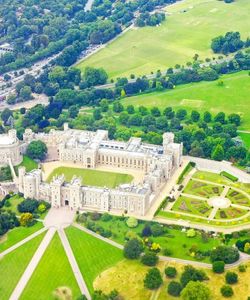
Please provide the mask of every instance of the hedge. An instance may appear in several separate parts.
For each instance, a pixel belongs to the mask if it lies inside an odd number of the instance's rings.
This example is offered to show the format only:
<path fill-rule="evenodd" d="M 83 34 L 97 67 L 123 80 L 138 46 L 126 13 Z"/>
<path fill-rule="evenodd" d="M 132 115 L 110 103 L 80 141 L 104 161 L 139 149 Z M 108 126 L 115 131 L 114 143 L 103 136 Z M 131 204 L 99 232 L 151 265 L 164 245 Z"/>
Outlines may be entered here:
<path fill-rule="evenodd" d="M 177 181 L 177 184 L 181 184 L 183 182 L 185 174 L 186 175 L 190 170 L 191 172 L 191 169 L 195 167 L 195 163 L 193 162 L 189 162 L 180 175 Z"/>
<path fill-rule="evenodd" d="M 227 171 L 222 171 L 220 174 L 220 175 L 225 177 L 230 180 L 234 182 L 237 182 L 238 180 L 238 178 L 229 173 L 225 172 Z"/>

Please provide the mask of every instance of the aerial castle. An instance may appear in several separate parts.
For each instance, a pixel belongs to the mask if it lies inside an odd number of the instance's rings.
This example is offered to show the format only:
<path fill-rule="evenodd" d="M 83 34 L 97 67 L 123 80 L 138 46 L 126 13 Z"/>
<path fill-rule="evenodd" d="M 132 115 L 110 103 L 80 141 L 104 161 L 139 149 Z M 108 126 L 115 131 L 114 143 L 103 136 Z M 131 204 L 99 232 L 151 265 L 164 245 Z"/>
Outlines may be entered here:
<path fill-rule="evenodd" d="M 95 168 L 99 166 L 104 166 L 141 171 L 143 174 L 143 181 L 139 184 L 123 184 L 118 187 L 113 189 L 87 186 L 77 177 L 72 178 L 71 182 L 65 182 L 64 176 L 55 176 L 50 183 L 42 181 L 42 171 L 37 169 L 27 173 L 24 167 L 19 168 L 19 178 L 18 189 L 27 197 L 46 200 L 54 207 L 68 206 L 73 209 L 84 210 L 109 211 L 121 213 L 126 212 L 129 214 L 141 215 L 145 215 L 161 190 L 171 176 L 175 168 L 179 167 L 182 161 L 182 144 L 174 143 L 174 133 L 163 133 L 163 146 L 142 143 L 141 138 L 132 138 L 127 142 L 116 141 L 108 139 L 108 132 L 104 130 L 98 130 L 94 132 L 70 129 L 66 123 L 63 131 L 51 130 L 48 134 L 44 133 L 35 133 L 26 128 L 21 145 L 23 151 L 32 140 L 41 140 L 48 146 L 48 160 L 53 161 L 71 162 L 80 165 L 84 168 Z"/>

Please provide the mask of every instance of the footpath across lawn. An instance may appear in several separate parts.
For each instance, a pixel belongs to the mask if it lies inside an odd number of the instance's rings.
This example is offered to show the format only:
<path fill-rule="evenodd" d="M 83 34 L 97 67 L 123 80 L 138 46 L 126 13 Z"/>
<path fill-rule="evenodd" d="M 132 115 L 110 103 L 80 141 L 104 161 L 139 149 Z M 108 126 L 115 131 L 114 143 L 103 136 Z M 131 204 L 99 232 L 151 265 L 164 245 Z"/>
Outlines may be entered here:
<path fill-rule="evenodd" d="M 30 227 L 25 227 L 19 226 L 21 227 L 16 227 L 11 230 L 6 234 L 0 237 L 0 253 L 14 245 L 27 237 L 35 232 L 39 230 L 43 227 L 43 224 L 41 222 L 37 222 L 37 223 Z"/>
<path fill-rule="evenodd" d="M 68 238 L 81 272 L 91 294 L 93 291 L 93 283 L 97 276 L 98 276 L 105 270 L 115 265 L 115 264 L 123 259 L 123 254 L 121 250 L 86 233 L 74 227 L 69 227 L 65 230 Z"/>
<path fill-rule="evenodd" d="M 25 270 L 29 263 L 36 250 L 44 237 L 45 233 L 43 233 L 36 237 L 22 246 L 18 248 L 12 252 L 3 257 L 0 261 L 0 299 L 5 300 L 9 299 L 11 294 L 16 286 L 21 276 Z M 34 299 L 39 299 L 37 298 L 31 298 Z"/>
<path fill-rule="evenodd" d="M 36 299 L 43 300 L 50 300 L 55 299 L 53 293 L 57 287 L 68 287 L 71 289 L 73 296 L 73 300 L 80 296 L 80 291 L 78 285 L 76 281 L 69 262 L 59 237 L 57 233 L 56 233 L 38 265 L 30 280 L 27 285 L 22 294 L 20 300 L 32 300 Z"/>

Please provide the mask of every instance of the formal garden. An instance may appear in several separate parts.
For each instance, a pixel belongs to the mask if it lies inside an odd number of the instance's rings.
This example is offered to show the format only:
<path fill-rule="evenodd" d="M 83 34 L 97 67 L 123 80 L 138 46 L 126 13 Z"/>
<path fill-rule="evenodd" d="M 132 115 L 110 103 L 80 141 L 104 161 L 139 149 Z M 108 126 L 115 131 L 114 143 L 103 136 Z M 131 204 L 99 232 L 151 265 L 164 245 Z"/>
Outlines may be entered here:
<path fill-rule="evenodd" d="M 250 198 L 249 194 L 250 190 L 250 184 L 246 184 L 239 182 L 237 178 L 226 172 L 222 172 L 219 174 L 197 170 L 193 168 L 189 168 L 185 174 L 182 174 L 177 186 L 166 199 L 165 201 L 156 214 L 156 219 L 174 219 L 177 221 L 187 221 L 192 223 L 210 225 L 217 227 L 221 226 L 226 227 L 231 227 L 250 222 Z"/>

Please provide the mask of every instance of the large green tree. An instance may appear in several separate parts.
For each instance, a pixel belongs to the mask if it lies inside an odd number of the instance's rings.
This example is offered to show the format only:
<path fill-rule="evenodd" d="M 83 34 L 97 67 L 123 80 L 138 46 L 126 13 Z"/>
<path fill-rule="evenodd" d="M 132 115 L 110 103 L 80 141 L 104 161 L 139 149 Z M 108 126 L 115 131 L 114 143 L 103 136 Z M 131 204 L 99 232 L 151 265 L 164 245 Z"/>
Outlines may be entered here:
<path fill-rule="evenodd" d="M 27 156 L 28 156 L 33 159 L 37 159 L 41 160 L 45 159 L 47 152 L 47 147 L 45 143 L 39 140 L 37 141 L 32 141 L 28 146 L 26 152 Z"/>

